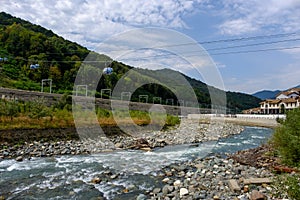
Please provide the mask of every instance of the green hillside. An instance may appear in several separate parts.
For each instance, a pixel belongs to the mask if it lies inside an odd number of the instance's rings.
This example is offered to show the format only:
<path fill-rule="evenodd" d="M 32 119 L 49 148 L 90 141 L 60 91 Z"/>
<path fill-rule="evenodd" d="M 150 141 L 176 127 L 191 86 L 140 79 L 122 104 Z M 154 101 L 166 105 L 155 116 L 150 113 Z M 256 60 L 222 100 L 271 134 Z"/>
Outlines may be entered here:
<path fill-rule="evenodd" d="M 1 11 L 0 16 L 0 58 L 7 58 L 0 62 L 0 87 L 5 87 L 40 91 L 41 87 L 41 80 L 51 78 L 53 82 L 52 91 L 56 93 L 67 93 L 71 94 L 73 87 L 79 68 L 81 69 L 80 74 L 83 76 L 78 79 L 84 84 L 86 79 L 99 76 L 105 66 L 105 62 L 112 60 L 108 56 L 95 53 L 80 45 L 73 42 L 69 41 L 42 27 L 12 16 Z M 132 101 L 139 101 L 139 95 L 149 95 L 149 102 L 152 102 L 152 97 L 162 97 L 162 102 L 165 103 L 167 99 L 174 99 L 174 104 L 176 104 L 176 96 L 173 91 L 178 91 L 185 92 L 185 89 L 178 80 L 179 75 L 184 77 L 194 89 L 201 107 L 209 108 L 210 104 L 209 89 L 218 91 L 218 89 L 208 86 L 200 81 L 193 79 L 174 71 L 168 69 L 158 70 L 154 70 L 136 69 L 132 76 L 125 81 L 124 87 L 135 84 L 139 81 L 144 80 L 151 82 L 155 82 L 157 84 L 147 84 L 138 88 L 132 95 Z M 112 74 L 108 76 L 103 76 L 99 81 L 90 83 L 97 91 L 96 96 L 100 97 L 100 89 L 107 88 L 113 89 L 123 75 L 134 67 L 115 61 L 111 61 L 110 67 L 114 70 Z M 240 93 L 227 92 L 228 108 L 237 111 L 258 106 L 260 99 L 252 96 Z M 87 55 L 92 56 L 97 62 L 82 62 L 86 59 Z M 157 79 L 166 81 L 164 86 L 160 84 Z M 39 66 L 34 69 L 30 66 Z M 170 88 L 164 87 L 167 86 L 173 86 Z"/>

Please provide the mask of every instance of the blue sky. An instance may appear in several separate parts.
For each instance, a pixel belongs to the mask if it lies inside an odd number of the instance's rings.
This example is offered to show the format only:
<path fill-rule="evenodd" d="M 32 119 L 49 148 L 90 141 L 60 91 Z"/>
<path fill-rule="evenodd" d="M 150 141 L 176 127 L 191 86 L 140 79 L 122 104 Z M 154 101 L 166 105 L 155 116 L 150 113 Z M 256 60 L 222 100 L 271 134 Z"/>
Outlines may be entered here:
<path fill-rule="evenodd" d="M 112 1 L 106 0 L 23 0 L 13 1 L 0 0 L 1 5 L 0 10 L 40 25 L 52 30 L 63 37 L 97 51 L 100 43 L 118 34 L 123 33 L 134 28 L 144 28 L 151 27 L 171 29 L 185 35 L 201 45 L 208 53 L 220 72 L 226 90 L 250 93 L 264 89 L 286 89 L 300 84 L 300 0 L 294 0 L 199 0 L 191 1 L 169 0 L 160 1 L 156 0 L 116 0 Z M 176 69 L 196 78 L 203 79 L 195 74 L 181 63 Z M 173 58 L 164 57 L 163 66 L 172 65 Z M 182 47 L 186 52 L 189 47 L 186 43 L 187 40 L 178 40 L 177 44 L 184 43 Z M 156 55 L 152 51 L 144 51 L 142 55 Z"/>

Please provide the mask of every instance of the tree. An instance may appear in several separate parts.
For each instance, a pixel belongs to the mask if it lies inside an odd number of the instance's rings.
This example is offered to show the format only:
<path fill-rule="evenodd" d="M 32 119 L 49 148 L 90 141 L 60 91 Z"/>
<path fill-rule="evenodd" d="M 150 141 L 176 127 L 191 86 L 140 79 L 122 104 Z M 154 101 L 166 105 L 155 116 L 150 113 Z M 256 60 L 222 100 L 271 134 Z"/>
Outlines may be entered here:
<path fill-rule="evenodd" d="M 278 151 L 282 157 L 284 162 L 290 165 L 296 166 L 300 166 L 300 108 L 298 108 L 288 112 L 286 115 L 286 120 L 284 120 L 280 126 L 276 129 L 271 141 L 274 146 Z"/>

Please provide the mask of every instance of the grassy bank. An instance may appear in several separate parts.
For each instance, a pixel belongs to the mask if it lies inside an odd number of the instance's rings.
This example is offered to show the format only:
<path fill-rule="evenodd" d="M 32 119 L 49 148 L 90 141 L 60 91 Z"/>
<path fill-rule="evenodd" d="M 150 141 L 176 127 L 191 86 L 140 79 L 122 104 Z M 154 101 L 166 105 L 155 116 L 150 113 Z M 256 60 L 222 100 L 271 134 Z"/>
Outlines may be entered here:
<path fill-rule="evenodd" d="M 115 111 L 114 112 L 97 107 L 94 112 L 77 107 L 73 108 L 68 97 L 63 97 L 55 106 L 48 107 L 44 99 L 36 99 L 31 102 L 21 102 L 2 100 L 0 102 L 0 130 L 17 129 L 35 129 L 64 128 L 75 127 L 74 119 L 76 119 L 76 126 L 80 125 L 84 126 L 93 125 L 115 126 L 120 123 L 124 124 L 128 124 L 132 123 L 143 126 L 144 125 L 151 124 L 169 126 L 173 126 L 179 123 L 179 118 L 175 116 L 167 115 L 160 113 L 151 113 L 140 111 L 130 110 L 129 113 L 123 110 Z"/>

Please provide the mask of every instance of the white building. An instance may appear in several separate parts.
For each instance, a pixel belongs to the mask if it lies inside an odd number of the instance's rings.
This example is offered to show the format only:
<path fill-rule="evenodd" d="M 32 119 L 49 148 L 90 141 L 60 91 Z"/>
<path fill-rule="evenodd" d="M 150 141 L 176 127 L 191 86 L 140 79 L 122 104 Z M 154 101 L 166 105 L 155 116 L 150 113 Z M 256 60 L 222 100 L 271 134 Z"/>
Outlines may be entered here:
<path fill-rule="evenodd" d="M 260 103 L 260 107 L 261 113 L 268 114 L 277 114 L 281 113 L 281 114 L 288 110 L 290 110 L 296 108 L 300 106 L 300 88 L 292 88 L 292 89 L 282 92 L 280 92 L 277 96 L 276 94 L 276 99 L 268 99 Z"/>

